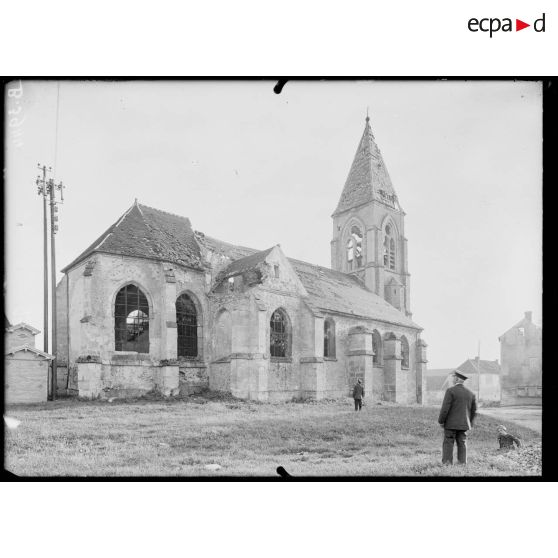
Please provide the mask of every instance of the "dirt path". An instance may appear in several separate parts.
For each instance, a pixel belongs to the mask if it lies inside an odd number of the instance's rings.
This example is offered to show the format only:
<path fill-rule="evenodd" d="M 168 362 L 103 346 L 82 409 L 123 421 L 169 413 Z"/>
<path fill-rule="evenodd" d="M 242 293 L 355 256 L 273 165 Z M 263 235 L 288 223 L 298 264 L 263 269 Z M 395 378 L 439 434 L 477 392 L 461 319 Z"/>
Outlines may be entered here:
<path fill-rule="evenodd" d="M 534 430 L 540 434 L 542 433 L 542 407 L 532 406 L 518 406 L 514 407 L 505 407 L 483 408 L 479 409 L 479 413 L 498 419 L 508 420 L 509 421 L 524 427 Z"/>

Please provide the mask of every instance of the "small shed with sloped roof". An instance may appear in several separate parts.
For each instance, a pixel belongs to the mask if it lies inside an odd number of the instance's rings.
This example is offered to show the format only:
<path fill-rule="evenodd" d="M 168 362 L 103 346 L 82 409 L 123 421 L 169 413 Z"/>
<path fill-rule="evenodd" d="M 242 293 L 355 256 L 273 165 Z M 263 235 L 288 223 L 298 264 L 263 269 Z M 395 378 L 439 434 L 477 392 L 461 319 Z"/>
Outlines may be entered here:
<path fill-rule="evenodd" d="M 5 334 L 6 343 L 5 358 L 5 401 L 7 405 L 21 403 L 39 403 L 47 401 L 48 390 L 49 366 L 53 356 L 35 348 L 34 336 L 41 332 L 28 324 L 22 323 L 12 326 L 7 322 Z"/>

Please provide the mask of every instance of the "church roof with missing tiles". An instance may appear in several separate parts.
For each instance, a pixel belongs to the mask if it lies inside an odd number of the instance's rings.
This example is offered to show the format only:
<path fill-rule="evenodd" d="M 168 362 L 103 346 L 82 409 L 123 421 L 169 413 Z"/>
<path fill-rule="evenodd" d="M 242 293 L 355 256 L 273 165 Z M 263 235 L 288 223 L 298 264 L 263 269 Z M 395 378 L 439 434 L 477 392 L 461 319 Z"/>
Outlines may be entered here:
<path fill-rule="evenodd" d="M 227 243 L 192 230 L 189 219 L 136 203 L 124 215 L 62 271 L 67 271 L 96 252 L 144 258 L 175 263 L 191 268 L 203 270 L 207 267 L 202 260 L 201 248 L 221 255 L 231 262 L 218 275 L 219 281 L 254 268 L 272 251 L 273 247 L 263 251 Z M 308 301 L 311 306 L 326 312 L 336 312 L 356 317 L 375 320 L 417 329 L 422 329 L 403 313 L 385 301 L 382 297 L 367 289 L 357 277 L 294 259 L 288 259 L 309 294 Z"/>
<path fill-rule="evenodd" d="M 152 259 L 175 263 L 192 268 L 203 269 L 200 248 L 196 241 L 189 219 L 170 213 L 139 204 L 135 202 L 120 218 L 70 264 L 64 268 L 63 273 L 96 252 Z"/>
<path fill-rule="evenodd" d="M 311 305 L 324 311 L 336 312 L 363 318 L 386 322 L 416 329 L 422 329 L 402 312 L 394 307 L 377 294 L 371 291 L 355 276 L 297 260 L 289 259 L 301 281 L 309 294 L 309 301 Z"/>
<path fill-rule="evenodd" d="M 401 210 L 399 203 L 388 172 L 379 149 L 376 143 L 367 117 L 364 131 L 359 144 L 338 204 L 334 215 L 375 200 L 385 204 L 395 209 Z"/>

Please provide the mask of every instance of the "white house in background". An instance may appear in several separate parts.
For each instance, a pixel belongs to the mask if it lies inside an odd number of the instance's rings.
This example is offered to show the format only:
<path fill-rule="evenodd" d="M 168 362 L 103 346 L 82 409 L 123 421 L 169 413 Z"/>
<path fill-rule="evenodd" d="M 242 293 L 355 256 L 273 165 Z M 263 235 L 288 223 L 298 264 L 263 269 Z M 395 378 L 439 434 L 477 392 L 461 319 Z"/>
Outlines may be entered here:
<path fill-rule="evenodd" d="M 476 358 L 474 359 L 468 359 L 456 368 L 442 369 L 431 369 L 427 370 L 426 384 L 427 396 L 427 403 L 432 405 L 441 404 L 447 388 L 453 385 L 451 377 L 454 370 L 458 369 L 469 377 L 465 384 L 470 390 L 474 392 L 478 399 L 482 403 L 499 403 L 501 398 L 500 367 L 497 361 L 480 360 Z M 480 392 L 479 389 L 479 376 L 480 378 Z"/>
<path fill-rule="evenodd" d="M 500 402 L 501 398 L 500 366 L 497 360 L 480 360 L 477 356 L 473 359 L 468 359 L 459 366 L 457 368 L 469 378 L 465 384 L 470 390 L 474 392 L 478 399 L 482 403 L 495 403 Z M 480 378 L 480 391 L 479 388 L 479 376 Z"/>

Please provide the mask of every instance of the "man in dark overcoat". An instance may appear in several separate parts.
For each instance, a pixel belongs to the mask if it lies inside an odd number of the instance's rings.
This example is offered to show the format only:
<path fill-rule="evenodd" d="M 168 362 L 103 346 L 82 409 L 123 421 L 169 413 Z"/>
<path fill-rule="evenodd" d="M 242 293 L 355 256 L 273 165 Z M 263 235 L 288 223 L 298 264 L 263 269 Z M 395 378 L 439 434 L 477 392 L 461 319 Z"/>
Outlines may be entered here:
<path fill-rule="evenodd" d="M 446 390 L 439 416 L 438 422 L 444 429 L 444 436 L 442 452 L 442 464 L 453 464 L 453 451 L 454 443 L 457 443 L 457 459 L 460 464 L 467 464 L 467 445 L 466 441 L 467 431 L 472 429 L 477 407 L 475 394 L 463 385 L 468 376 L 456 369 L 453 374 L 453 386 Z"/>
<path fill-rule="evenodd" d="M 362 400 L 364 397 L 364 388 L 361 379 L 358 379 L 356 384 L 353 390 L 353 397 L 355 405 L 355 411 L 360 411 L 362 407 Z"/>

